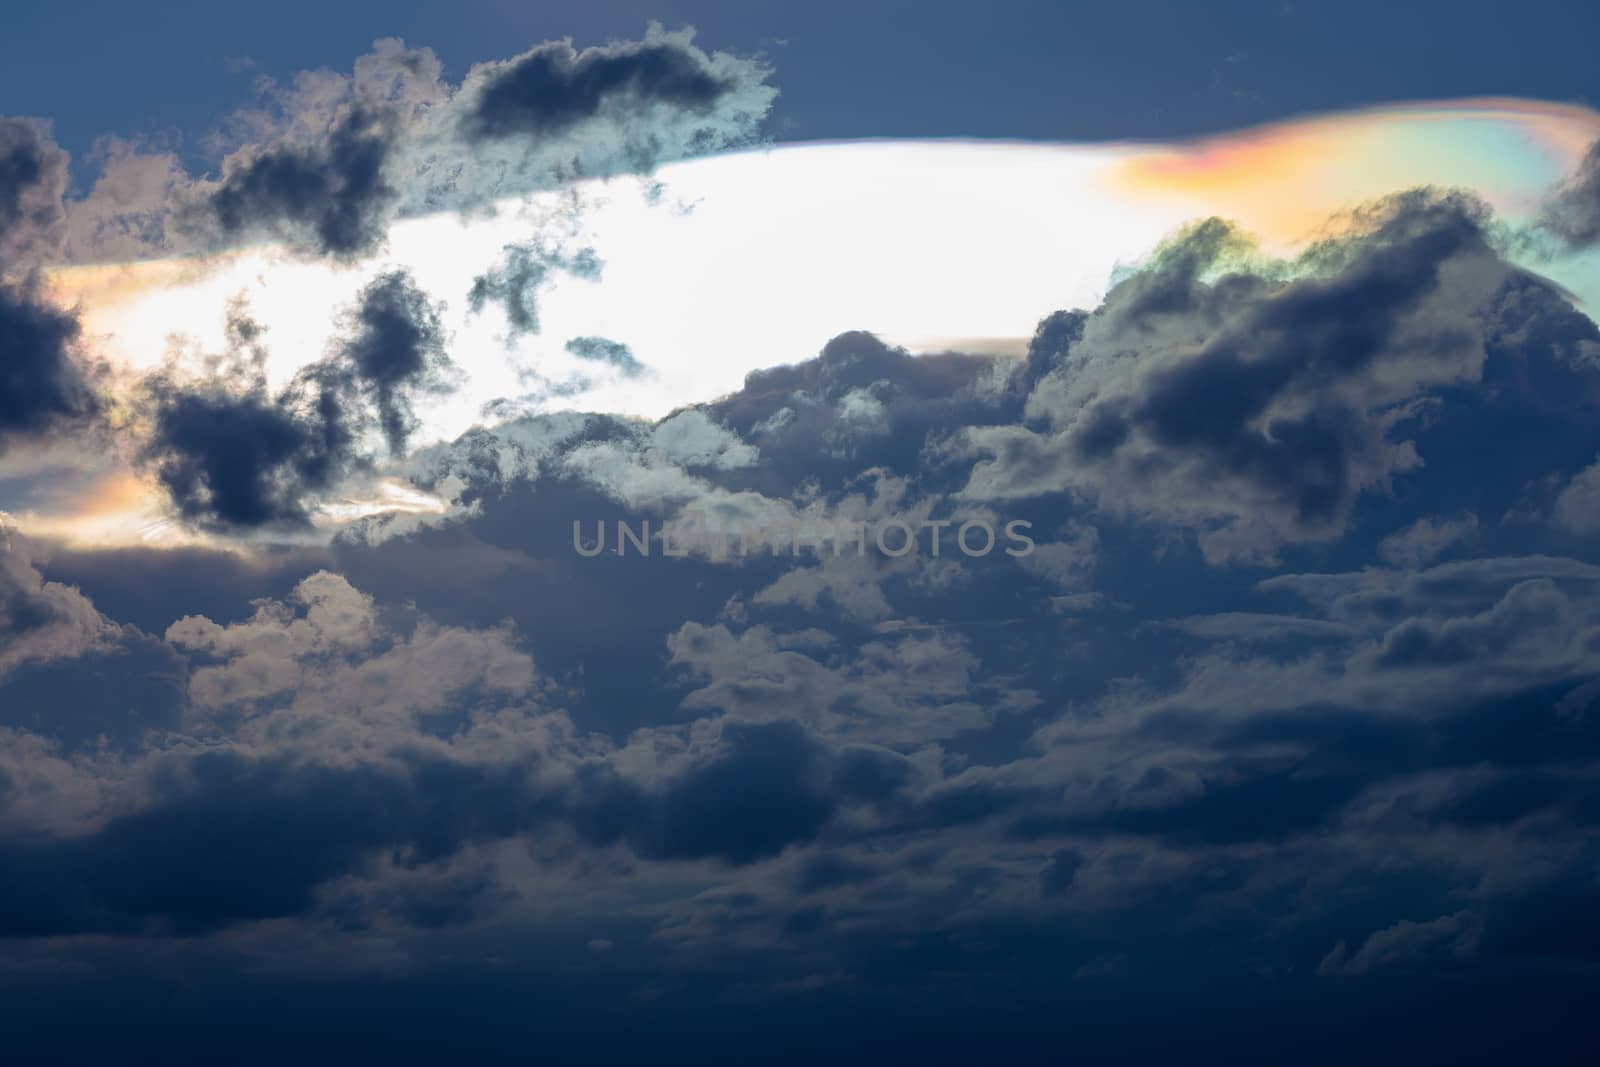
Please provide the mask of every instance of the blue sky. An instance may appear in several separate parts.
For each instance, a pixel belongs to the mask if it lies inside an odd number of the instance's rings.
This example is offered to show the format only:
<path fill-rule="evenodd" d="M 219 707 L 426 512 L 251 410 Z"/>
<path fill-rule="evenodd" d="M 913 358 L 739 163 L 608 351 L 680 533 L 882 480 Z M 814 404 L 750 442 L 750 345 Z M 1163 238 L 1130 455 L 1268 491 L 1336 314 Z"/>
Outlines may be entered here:
<path fill-rule="evenodd" d="M 91 0 L 68 5 L 22 5 L 9 14 L 0 95 L 8 113 L 52 116 L 61 142 L 79 153 L 101 134 L 178 135 L 192 152 L 195 136 L 248 96 L 251 76 L 344 65 L 380 35 L 434 48 L 452 76 L 511 43 L 571 35 L 579 46 L 638 36 L 648 20 L 698 27 L 704 47 L 768 54 L 784 74 L 770 132 L 777 139 L 958 136 L 1055 140 L 1190 136 L 1303 113 L 1400 100 L 1510 94 L 1566 102 L 1593 102 L 1599 95 L 1591 48 L 1600 20 L 1586 5 L 1547 0 L 1508 5 L 1490 0 L 1461 0 L 1441 18 L 1439 5 L 1372 0 L 1161 3 L 1004 2 L 982 5 L 936 0 L 915 3 L 635 2 L 468 0 L 459 4 L 285 2 L 262 6 L 185 2 L 148 6 Z"/>

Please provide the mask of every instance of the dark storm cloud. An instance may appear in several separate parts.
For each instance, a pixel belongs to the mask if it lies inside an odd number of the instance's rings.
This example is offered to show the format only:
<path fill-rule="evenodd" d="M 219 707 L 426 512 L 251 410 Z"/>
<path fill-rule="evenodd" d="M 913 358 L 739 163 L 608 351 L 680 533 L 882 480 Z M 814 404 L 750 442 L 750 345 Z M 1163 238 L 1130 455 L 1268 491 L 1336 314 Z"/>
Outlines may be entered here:
<path fill-rule="evenodd" d="M 0 842 L 8 868 L 23 872 L 0 891 L 0 938 L 25 938 L 91 932 L 132 934 L 158 922 L 171 933 L 189 936 L 256 919 L 313 915 L 319 887 L 384 855 L 415 869 L 448 858 L 469 844 L 565 828 L 593 846 L 624 842 L 641 855 L 660 861 L 707 859 L 735 865 L 753 863 L 816 836 L 840 804 L 828 786 L 829 752 L 792 723 L 726 728 L 721 744 L 699 763 L 653 788 L 627 782 L 607 767 L 585 764 L 567 788 L 539 782 L 539 755 L 525 752 L 520 761 L 473 761 L 402 747 L 382 758 L 337 766 L 237 750 L 198 753 L 150 784 L 155 793 L 136 813 L 112 819 L 89 834 L 44 842 Z M 744 800 L 736 806 L 726 803 L 732 789 Z"/>
<path fill-rule="evenodd" d="M 1557 191 L 1542 213 L 1540 221 L 1544 228 L 1554 233 L 1573 248 L 1586 248 L 1600 243 L 1600 142 L 1596 142 L 1588 151 L 1575 174 Z"/>
<path fill-rule="evenodd" d="M 46 436 L 59 429 L 87 421 L 100 409 L 90 369 L 78 351 L 80 327 L 75 315 L 49 304 L 30 280 L 13 284 L 0 281 L 0 453 L 9 439 Z"/>
<path fill-rule="evenodd" d="M 642 108 L 658 104 L 693 112 L 706 112 L 737 85 L 714 74 L 704 54 L 684 43 L 670 41 L 622 43 L 576 51 L 569 42 L 549 42 L 504 65 L 482 85 L 470 114 L 468 130 L 477 139 L 560 134 L 618 104 Z"/>
<path fill-rule="evenodd" d="M 1023 360 L 904 352 L 863 331 L 839 334 L 812 361 L 753 373 L 736 393 L 655 422 L 566 412 L 487 425 L 406 458 L 405 474 L 452 505 L 448 516 L 378 518 L 347 528 L 327 550 L 245 567 L 187 553 L 62 551 L 41 571 L 80 583 L 102 612 L 164 628 L 164 647 L 184 664 L 180 707 L 159 715 L 149 662 L 136 719 L 157 729 L 92 747 L 109 705 L 68 723 L 32 709 L 0 724 L 0 860 L 8 868 L 0 959 L 219 953 L 305 973 L 507 953 L 550 930 L 610 976 L 629 1016 L 669 972 L 700 991 L 724 974 L 753 1011 L 792 997 L 944 1005 L 973 983 L 1140 1002 L 1172 981 L 1332 999 L 1481 981 L 1508 968 L 1577 970 L 1591 957 L 1592 838 L 1600 799 L 1600 581 L 1588 520 L 1596 437 L 1595 327 L 1555 286 L 1508 268 L 1485 239 L 1482 208 L 1456 197 L 1418 193 L 1359 215 L 1352 233 L 1291 264 L 1267 262 L 1222 223 L 1198 226 L 1121 280 L 1100 309 L 1046 315 Z M 742 561 L 573 552 L 572 519 L 671 522 L 693 509 L 745 518 L 943 519 L 969 511 L 1033 522 L 1034 557 L 919 555 L 902 560 L 758 555 Z M 305 442 L 331 424 L 382 443 L 382 385 L 407 402 L 434 377 L 424 297 L 392 277 L 353 306 L 331 354 L 284 394 L 245 389 L 260 336 L 236 321 L 232 401 L 289 419 Z M 91 652 L 18 666 L 17 680 L 87 666 L 116 690 L 118 661 Z M 263 470 L 303 512 L 322 494 L 288 458 Z M 357 471 L 371 448 L 337 453 Z"/>
<path fill-rule="evenodd" d="M 63 236 L 65 216 L 62 199 L 67 183 L 67 155 L 43 131 L 38 123 L 0 116 L 0 277 L 16 267 L 30 265 L 41 255 L 53 252 Z"/>
<path fill-rule="evenodd" d="M 418 288 L 408 271 L 396 270 L 378 276 L 362 290 L 346 324 L 348 335 L 338 346 L 360 386 L 369 392 L 377 408 L 380 425 L 392 455 L 402 453 L 416 421 L 410 407 L 410 394 L 418 390 L 439 390 L 446 387 L 444 375 L 450 369 L 440 317 L 444 307 Z"/>
<path fill-rule="evenodd" d="M 634 833 L 645 855 L 666 858 L 718 857 L 734 863 L 747 863 L 779 853 L 786 845 L 814 838 L 840 803 L 828 780 L 829 752 L 795 723 L 730 725 L 722 731 L 723 751 L 665 784 L 647 825 Z M 742 798 L 737 806 L 726 803 L 732 795 Z"/>
<path fill-rule="evenodd" d="M 246 160 L 238 160 L 203 202 L 223 241 L 230 243 L 253 237 L 274 237 L 311 252 L 345 260 L 371 254 L 382 248 L 398 192 L 384 172 L 399 136 L 395 116 L 355 105 L 330 129 L 325 142 L 304 146 L 287 145 L 270 148 Z"/>

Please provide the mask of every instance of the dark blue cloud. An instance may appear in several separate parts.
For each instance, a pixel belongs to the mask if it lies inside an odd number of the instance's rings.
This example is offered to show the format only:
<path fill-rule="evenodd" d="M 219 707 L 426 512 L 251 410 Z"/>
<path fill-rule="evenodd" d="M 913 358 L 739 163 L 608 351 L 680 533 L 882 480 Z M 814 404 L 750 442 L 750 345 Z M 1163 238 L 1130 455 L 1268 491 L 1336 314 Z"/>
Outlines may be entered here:
<path fill-rule="evenodd" d="M 0 450 L 11 437 L 45 437 L 57 431 L 83 425 L 100 410 L 101 403 L 94 389 L 92 369 L 77 350 L 81 330 L 76 316 L 44 300 L 32 282 L 0 283 L 0 397 Z"/>
<path fill-rule="evenodd" d="M 304 147 L 280 146 L 265 151 L 230 170 L 204 201 L 223 241 L 234 242 L 255 236 L 284 237 L 318 254 L 347 259 L 372 254 L 385 242 L 390 209 L 399 195 L 385 176 L 385 166 L 397 143 L 393 117 L 355 106 L 330 130 L 326 142 Z"/>
<path fill-rule="evenodd" d="M 703 113 L 738 87 L 734 81 L 718 76 L 701 52 L 673 41 L 623 43 L 577 51 L 567 42 L 549 42 L 504 65 L 484 82 L 472 107 L 468 129 L 473 137 L 484 139 L 557 135 L 618 105 L 643 109 L 655 105 Z"/>
<path fill-rule="evenodd" d="M 147 948 L 240 982 L 230 951 L 298 975 L 341 963 L 356 972 L 335 1002 L 402 955 L 418 981 L 490 982 L 485 950 L 535 984 L 559 958 L 567 980 L 602 997 L 571 1015 L 591 1025 L 622 1003 L 633 1027 L 702 1027 L 729 1016 L 780 1030 L 796 1013 L 923 1012 L 930 1058 L 1034 1061 L 1059 1047 L 1149 1058 L 1158 1050 L 1102 1018 L 1157 1003 L 1220 1050 L 1304 1049 L 1302 1033 L 1261 1033 L 1261 1003 L 1322 1027 L 1409 990 L 1408 1012 L 1385 1016 L 1389 1044 L 1344 1043 L 1381 1060 L 1467 1003 L 1493 1014 L 1463 1047 L 1556 1049 L 1498 1012 L 1514 970 L 1559 1000 L 1593 971 L 1594 827 L 1600 811 L 1600 567 L 1579 504 L 1597 453 L 1595 326 L 1560 290 L 1501 259 L 1483 206 L 1454 195 L 1418 192 L 1375 205 L 1346 236 L 1289 265 L 1261 260 L 1223 223 L 1193 226 L 1120 281 L 1100 308 L 1046 314 L 1024 360 L 903 352 L 862 331 L 840 334 L 811 361 L 752 374 L 737 393 L 654 422 L 572 413 L 520 418 L 411 455 L 405 471 L 454 507 L 438 519 L 355 523 L 326 549 L 289 551 L 248 566 L 201 555 L 62 550 L 40 569 L 81 584 L 83 604 L 163 631 L 165 662 L 99 653 L 21 666 L 8 682 L 29 709 L 1 724 L 19 757 L 0 759 L 0 858 L 11 871 L 0 951 L 20 959 L 109 959 L 142 972 Z M 264 339 L 236 316 L 232 383 L 165 383 L 154 409 L 155 468 L 198 523 L 297 520 L 345 472 L 373 461 L 358 439 L 405 425 L 403 404 L 446 370 L 428 299 L 405 277 L 383 277 L 352 307 L 336 349 L 286 391 L 239 390 Z M 662 525 L 695 511 L 731 516 L 1029 520 L 1038 550 L 1028 558 L 919 551 L 915 556 L 763 553 L 741 560 L 573 550 L 572 521 Z M 80 664 L 137 704 L 120 734 L 109 700 L 52 722 L 36 695 Z M 941 1021 L 977 1007 L 1008 1023 L 967 1044 Z M 1089 1005 L 1070 1039 L 1038 1029 L 1059 1004 Z M 36 630 L 43 576 L 28 578 L 16 615 Z M 173 436 L 195 410 L 211 433 Z"/>

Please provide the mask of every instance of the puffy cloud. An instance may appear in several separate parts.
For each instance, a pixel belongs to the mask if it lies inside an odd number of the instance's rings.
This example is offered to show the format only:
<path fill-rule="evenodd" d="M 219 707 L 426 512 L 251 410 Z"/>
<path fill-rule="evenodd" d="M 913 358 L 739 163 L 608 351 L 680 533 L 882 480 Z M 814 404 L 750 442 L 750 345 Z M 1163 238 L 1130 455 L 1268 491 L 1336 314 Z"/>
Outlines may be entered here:
<path fill-rule="evenodd" d="M 195 615 L 177 621 L 167 630 L 166 639 L 177 647 L 201 653 L 218 663 L 197 667 L 190 677 L 189 698 L 199 710 L 262 710 L 274 716 L 275 730 L 291 719 L 302 736 L 324 728 L 336 734 L 342 723 L 411 722 L 415 714 L 447 712 L 456 696 L 470 687 L 492 694 L 525 695 L 534 687 L 533 663 L 504 629 L 472 632 L 421 622 L 407 635 L 395 635 L 379 619 L 373 601 L 337 575 L 320 571 L 297 584 L 287 601 L 260 603 L 251 619 L 225 626 Z"/>
<path fill-rule="evenodd" d="M 41 437 L 87 423 L 103 406 L 95 387 L 98 370 L 80 351 L 81 328 L 76 316 L 46 301 L 32 282 L 0 283 L 0 391 L 0 452 L 11 439 Z"/>
<path fill-rule="evenodd" d="M 564 132 L 616 106 L 662 104 L 694 113 L 706 114 L 738 88 L 736 81 L 720 78 L 710 58 L 683 38 L 654 33 L 647 42 L 618 44 L 576 52 L 569 41 L 548 43 L 482 74 L 467 126 L 472 135 L 486 140 L 525 135 L 547 136 Z"/>
<path fill-rule="evenodd" d="M 1576 533 L 1587 534 L 1600 530 L 1600 461 L 1574 474 L 1562 489 L 1555 502 L 1554 517 L 1559 524 Z"/>
<path fill-rule="evenodd" d="M 224 242 L 236 243 L 243 238 L 265 236 L 284 240 L 297 247 L 337 258 L 351 259 L 378 251 L 384 243 L 389 213 L 399 193 L 385 178 L 386 163 L 393 150 L 396 135 L 386 118 L 356 106 L 328 131 L 326 141 L 305 147 L 279 146 L 243 159 L 233 156 L 217 187 L 206 195 L 205 205 Z"/>
<path fill-rule="evenodd" d="M 1239 259 L 1241 239 L 1216 220 L 1193 228 L 1112 289 L 1101 309 L 1063 334 L 1064 354 L 1027 397 L 1027 414 L 1049 428 L 1003 427 L 970 431 L 968 445 L 981 458 L 963 492 L 977 499 L 1014 499 L 1067 490 L 1091 494 L 1102 508 L 1196 528 L 1213 559 L 1259 556 L 1286 541 L 1331 539 L 1343 530 L 1358 493 L 1381 489 L 1420 462 L 1415 444 L 1389 436 L 1419 399 L 1438 389 L 1479 379 L 1486 356 L 1484 332 L 1474 322 L 1511 275 L 1485 239 L 1483 208 L 1457 195 L 1403 195 L 1356 218 L 1357 234 L 1312 249 L 1300 265 L 1255 270 Z"/>
<path fill-rule="evenodd" d="M 73 658 L 111 644 L 120 636 L 121 627 L 105 618 L 81 592 L 69 586 L 45 580 L 31 559 L 28 544 L 0 518 L 0 677 L 20 664 Z"/>
<path fill-rule="evenodd" d="M 751 142 L 777 94 L 765 81 L 771 72 L 763 63 L 722 52 L 707 53 L 694 44 L 692 31 L 667 31 L 653 24 L 642 39 L 575 51 L 570 41 L 548 41 L 513 59 L 473 66 L 448 108 L 440 111 L 438 132 L 424 143 L 429 200 L 440 205 L 476 203 L 547 184 L 553 175 L 588 176 L 650 170 L 659 163 Z"/>

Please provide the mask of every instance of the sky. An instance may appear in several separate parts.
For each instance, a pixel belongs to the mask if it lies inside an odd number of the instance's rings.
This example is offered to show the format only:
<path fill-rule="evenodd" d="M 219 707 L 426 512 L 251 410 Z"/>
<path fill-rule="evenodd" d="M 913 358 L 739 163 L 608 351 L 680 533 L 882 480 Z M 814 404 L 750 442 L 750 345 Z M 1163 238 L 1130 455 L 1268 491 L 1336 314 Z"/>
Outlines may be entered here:
<path fill-rule="evenodd" d="M 6 14 L 0 124 L 0 1059 L 9 1064 L 551 1063 L 1592 1063 L 1600 966 L 1600 152 L 1593 17 L 1569 4 L 839 4 L 547 4 L 30 7 Z"/>

